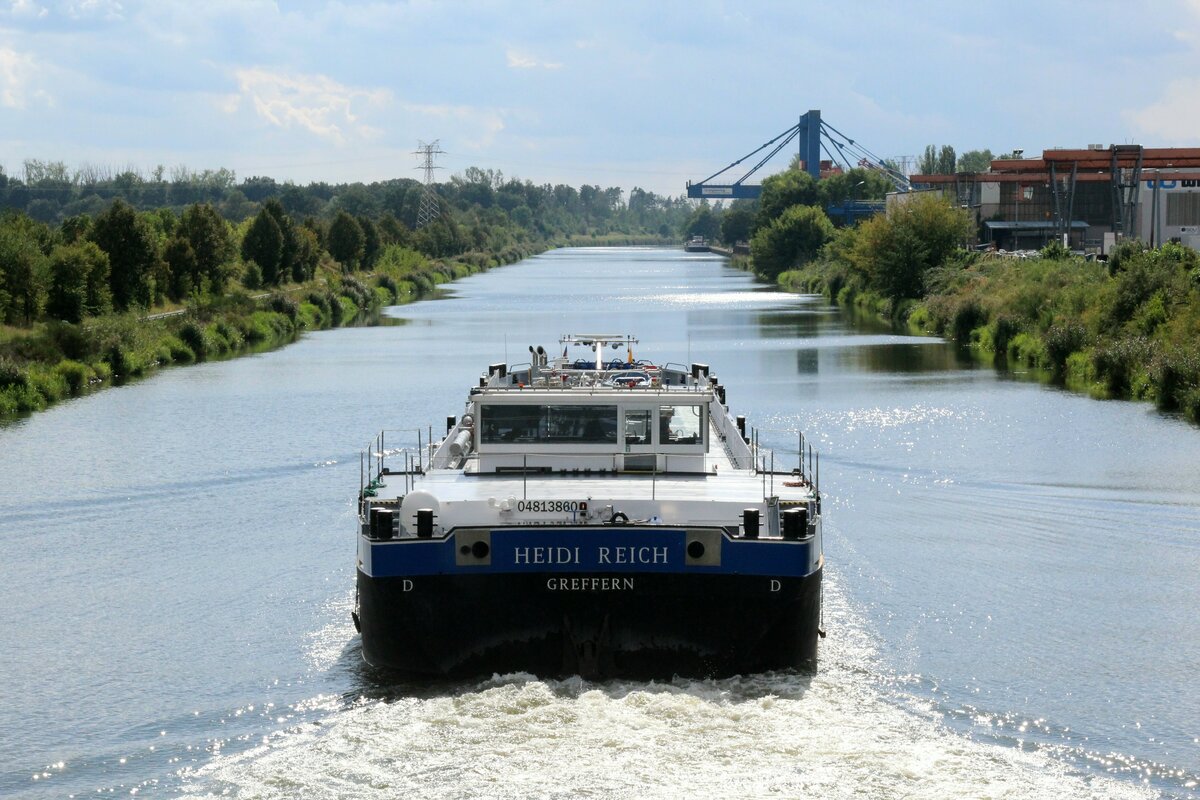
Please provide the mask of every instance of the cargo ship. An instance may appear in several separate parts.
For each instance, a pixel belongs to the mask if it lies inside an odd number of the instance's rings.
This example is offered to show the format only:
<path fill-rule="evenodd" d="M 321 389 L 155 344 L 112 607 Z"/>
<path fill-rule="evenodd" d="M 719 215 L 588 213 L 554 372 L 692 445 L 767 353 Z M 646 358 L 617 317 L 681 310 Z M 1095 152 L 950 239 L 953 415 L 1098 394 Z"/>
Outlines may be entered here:
<path fill-rule="evenodd" d="M 522 671 L 548 677 L 578 674 L 586 679 L 698 677 L 815 667 L 821 627 L 822 528 L 819 457 L 798 431 L 795 451 L 775 452 L 760 446 L 758 432 L 728 410 L 726 388 L 704 363 L 658 363 L 633 357 L 637 338 L 622 334 L 575 334 L 562 336 L 557 349 L 530 346 L 528 363 L 492 363 L 471 388 L 461 414 L 447 417 L 444 436 L 418 430 L 415 442 L 396 447 L 397 432 L 381 432 L 363 457 L 358 499 L 357 590 L 353 614 L 366 663 L 415 676 L 462 677 Z"/>

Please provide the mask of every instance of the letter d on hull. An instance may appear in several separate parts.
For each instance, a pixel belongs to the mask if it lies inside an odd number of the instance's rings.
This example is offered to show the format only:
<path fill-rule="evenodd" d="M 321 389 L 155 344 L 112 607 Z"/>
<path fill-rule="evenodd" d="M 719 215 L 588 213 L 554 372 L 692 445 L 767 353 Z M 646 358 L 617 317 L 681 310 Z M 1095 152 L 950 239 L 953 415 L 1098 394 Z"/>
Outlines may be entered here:
<path fill-rule="evenodd" d="M 777 579 L 770 579 L 770 590 L 772 593 L 781 591 L 781 581 Z"/>
<path fill-rule="evenodd" d="M 413 581 L 410 579 L 403 579 L 402 584 L 402 588 L 403 592 L 411 592 L 413 589 Z"/>

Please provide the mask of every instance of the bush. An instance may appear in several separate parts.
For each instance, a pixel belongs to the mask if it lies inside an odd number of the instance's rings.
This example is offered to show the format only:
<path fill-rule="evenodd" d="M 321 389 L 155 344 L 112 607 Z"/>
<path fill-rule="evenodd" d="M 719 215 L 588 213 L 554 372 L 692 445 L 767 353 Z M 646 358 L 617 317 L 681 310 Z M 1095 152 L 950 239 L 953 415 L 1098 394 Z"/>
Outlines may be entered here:
<path fill-rule="evenodd" d="M 358 317 L 362 309 L 351 299 L 343 295 L 338 297 L 338 305 L 341 310 L 341 319 L 343 323 L 352 322 Z"/>
<path fill-rule="evenodd" d="M 54 368 L 48 368 L 42 365 L 31 365 L 29 372 L 29 379 L 30 383 L 46 401 L 47 405 L 71 395 L 70 387 L 66 378 Z"/>
<path fill-rule="evenodd" d="M 1145 364 L 1149 363 L 1153 349 L 1150 341 L 1142 337 L 1127 337 L 1098 346 L 1093 350 L 1091 360 L 1096 376 L 1104 385 L 1110 395 L 1119 395 L 1129 390 L 1133 377 Z"/>
<path fill-rule="evenodd" d="M 1147 249 L 1147 245 L 1136 239 L 1124 240 L 1116 245 L 1108 254 L 1107 266 L 1110 275 L 1115 275 L 1126 268 L 1131 261 L 1141 256 Z"/>
<path fill-rule="evenodd" d="M 166 339 L 165 343 L 168 349 L 171 362 L 178 364 L 186 364 L 194 362 L 196 358 L 194 351 L 177 336 L 171 336 Z"/>
<path fill-rule="evenodd" d="M 271 297 L 268 305 L 271 310 L 284 315 L 290 320 L 294 322 L 296 320 L 299 307 L 297 301 L 283 294 L 276 294 Z"/>
<path fill-rule="evenodd" d="M 47 325 L 47 335 L 61 353 L 67 358 L 76 360 L 86 358 L 89 353 L 89 341 L 81 326 L 63 322 L 52 322 Z"/>
<path fill-rule="evenodd" d="M 239 330 L 228 321 L 224 319 L 220 319 L 211 324 L 208 328 L 222 340 L 225 346 L 224 351 L 235 351 L 241 348 L 244 343 L 244 338 Z"/>
<path fill-rule="evenodd" d="M 383 288 L 389 293 L 388 303 L 399 297 L 399 289 L 396 280 L 388 274 L 380 274 L 376 281 L 376 287 Z"/>
<path fill-rule="evenodd" d="M 326 318 L 319 307 L 309 302 L 305 302 L 300 304 L 297 323 L 298 327 L 313 330 L 322 328 Z"/>
<path fill-rule="evenodd" d="M 1200 388 L 1200 350 L 1173 348 L 1164 352 L 1158 353 L 1151 363 L 1150 370 L 1151 380 L 1155 390 L 1157 406 L 1164 409 L 1185 408 L 1188 393 Z"/>
<path fill-rule="evenodd" d="M 27 385 L 27 379 L 25 371 L 15 362 L 10 359 L 0 356 L 0 389 L 5 389 L 11 387 L 23 387 Z"/>
<path fill-rule="evenodd" d="M 103 360 L 110 366 L 112 373 L 116 378 L 121 379 L 128 377 L 132 368 L 128 353 L 124 347 L 118 343 L 113 343 L 108 346 L 102 354 Z"/>
<path fill-rule="evenodd" d="M 33 387 L 28 385 L 11 385 L 0 389 L 0 415 L 7 416 L 12 416 L 19 413 L 27 413 L 40 410 L 46 407 L 46 402 L 42 395 Z"/>
<path fill-rule="evenodd" d="M 306 297 L 307 302 L 319 309 L 323 317 L 327 318 L 331 316 L 331 299 L 329 295 L 316 292 L 310 292 Z"/>
<path fill-rule="evenodd" d="M 342 302 L 342 298 L 331 295 L 329 297 L 329 307 L 331 323 L 332 327 L 337 327 L 343 324 L 347 320 L 346 315 L 346 307 Z M 348 319 L 353 320 L 353 315 L 358 312 L 356 307 Z"/>
<path fill-rule="evenodd" d="M 1048 366 L 1056 372 L 1061 372 L 1065 366 L 1068 357 L 1073 353 L 1081 349 L 1086 342 L 1087 334 L 1086 330 L 1082 324 L 1073 321 L 1060 324 L 1052 325 L 1046 333 L 1044 342 L 1047 357 L 1049 362 Z"/>
<path fill-rule="evenodd" d="M 1049 260 L 1062 260 L 1070 257 L 1071 253 L 1059 240 L 1052 240 L 1041 249 L 1040 254 L 1041 258 Z"/>
<path fill-rule="evenodd" d="M 1193 422 L 1200 423 L 1200 387 L 1188 389 L 1182 393 L 1179 400 L 1179 406 L 1187 418 Z"/>
<path fill-rule="evenodd" d="M 263 284 L 263 277 L 261 269 L 255 260 L 252 259 L 247 261 L 244 273 L 242 279 L 242 283 L 247 289 L 254 290 L 262 288 Z"/>
<path fill-rule="evenodd" d="M 990 334 L 994 349 L 997 354 L 1007 353 L 1009 344 L 1021 330 L 1020 321 L 1015 317 L 1006 313 L 999 313 L 992 321 L 989 326 Z"/>
<path fill-rule="evenodd" d="M 94 374 L 90 367 L 78 361 L 64 359 L 56 365 L 55 370 L 66 382 L 69 392 L 73 396 L 78 396 L 88 387 Z"/>
<path fill-rule="evenodd" d="M 960 343 L 967 343 L 970 339 L 971 331 L 980 326 L 986 321 L 986 314 L 979 304 L 973 300 L 967 300 L 958 304 L 953 313 L 951 328 L 954 339 Z"/>
<path fill-rule="evenodd" d="M 179 337 L 183 344 L 191 350 L 196 361 L 204 361 L 208 356 L 209 349 L 204 329 L 197 323 L 193 321 L 189 321 L 180 328 Z"/>
<path fill-rule="evenodd" d="M 1043 367 L 1048 364 L 1049 358 L 1044 341 L 1038 336 L 1025 332 L 1020 332 L 1008 342 L 1007 352 L 1009 360 L 1014 363 L 1021 363 L 1033 367 Z"/>
<path fill-rule="evenodd" d="M 784 271 L 804 264 L 816 257 L 822 246 L 834 236 L 834 228 L 828 217 L 820 207 L 808 205 L 797 205 L 788 208 L 777 217 L 758 229 L 751 240 L 751 253 L 756 273 L 768 279 L 774 279 Z"/>
<path fill-rule="evenodd" d="M 344 276 L 341 281 L 340 294 L 342 296 L 350 298 L 358 309 L 369 309 L 373 294 L 372 290 L 365 286 L 362 282 L 351 276 Z"/>

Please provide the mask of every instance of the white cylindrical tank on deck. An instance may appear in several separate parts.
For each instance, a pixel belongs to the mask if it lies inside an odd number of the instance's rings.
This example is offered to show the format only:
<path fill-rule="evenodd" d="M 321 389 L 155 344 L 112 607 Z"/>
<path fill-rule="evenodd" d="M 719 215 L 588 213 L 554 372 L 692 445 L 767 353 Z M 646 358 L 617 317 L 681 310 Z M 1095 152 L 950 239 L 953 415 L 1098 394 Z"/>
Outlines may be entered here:
<path fill-rule="evenodd" d="M 466 456 L 471 452 L 473 441 L 472 430 L 461 430 L 449 445 L 449 452 L 452 458 L 458 459 Z"/>

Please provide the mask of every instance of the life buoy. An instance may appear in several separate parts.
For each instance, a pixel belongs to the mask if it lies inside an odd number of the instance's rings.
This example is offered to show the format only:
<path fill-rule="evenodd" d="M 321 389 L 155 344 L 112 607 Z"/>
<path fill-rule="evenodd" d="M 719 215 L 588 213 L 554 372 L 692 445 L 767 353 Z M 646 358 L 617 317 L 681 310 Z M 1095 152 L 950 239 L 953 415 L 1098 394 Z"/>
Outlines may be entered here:
<path fill-rule="evenodd" d="M 609 524 L 620 525 L 628 524 L 629 520 L 627 515 L 622 512 L 616 512 L 610 517 Z"/>

